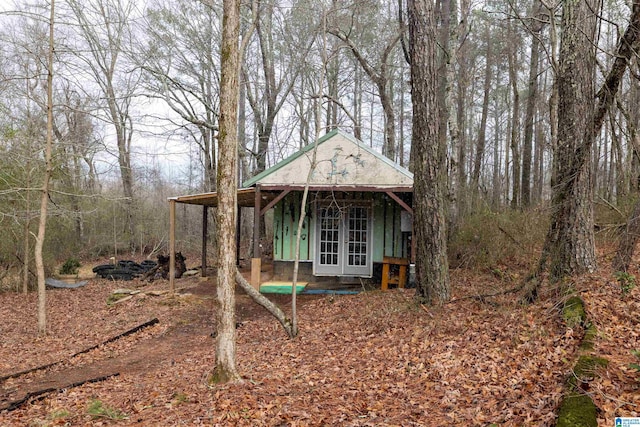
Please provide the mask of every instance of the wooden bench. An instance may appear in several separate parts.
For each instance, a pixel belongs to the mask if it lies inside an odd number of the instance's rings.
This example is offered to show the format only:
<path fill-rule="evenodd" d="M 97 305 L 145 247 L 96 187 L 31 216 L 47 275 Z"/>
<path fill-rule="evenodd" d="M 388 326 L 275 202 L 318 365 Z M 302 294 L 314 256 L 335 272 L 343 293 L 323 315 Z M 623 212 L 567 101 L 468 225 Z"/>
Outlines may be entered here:
<path fill-rule="evenodd" d="M 382 280 L 381 287 L 382 290 L 387 290 L 389 284 L 394 284 L 398 286 L 398 288 L 405 288 L 407 277 L 407 268 L 409 264 L 409 260 L 404 258 L 390 257 L 385 256 L 383 259 Z M 391 273 L 391 266 L 398 266 L 398 274 L 396 275 Z"/>

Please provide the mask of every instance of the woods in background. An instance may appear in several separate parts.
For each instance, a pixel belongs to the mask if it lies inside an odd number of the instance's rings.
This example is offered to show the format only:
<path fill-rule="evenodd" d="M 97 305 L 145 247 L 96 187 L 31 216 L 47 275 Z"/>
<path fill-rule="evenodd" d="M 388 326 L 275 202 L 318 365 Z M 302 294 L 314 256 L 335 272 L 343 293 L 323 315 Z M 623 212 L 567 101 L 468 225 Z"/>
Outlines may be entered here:
<path fill-rule="evenodd" d="M 416 204 L 438 200 L 442 206 L 429 206 L 449 232 L 441 237 L 454 247 L 449 256 L 456 256 L 466 229 L 479 215 L 532 212 L 552 219 L 545 249 L 555 275 L 595 269 L 593 223 L 601 229 L 633 230 L 624 226 L 636 200 L 640 179 L 637 126 L 640 96 L 637 42 L 628 31 L 637 28 L 637 2 L 595 2 L 526 0 L 496 1 L 443 0 L 438 2 L 353 0 L 344 2 L 303 0 L 290 2 L 271 0 L 241 2 L 239 40 L 241 46 L 237 137 L 239 165 L 238 184 L 313 141 L 316 134 L 337 128 L 352 133 L 377 151 L 423 176 L 434 165 L 441 170 L 417 195 Z M 218 189 L 219 155 L 222 6 L 212 1 L 152 0 L 143 5 L 128 0 L 95 0 L 81 6 L 72 0 L 57 2 L 54 34 L 51 179 L 49 198 L 49 226 L 43 250 L 46 268 L 73 254 L 99 255 L 119 251 L 147 252 L 164 246 L 167 226 L 166 197 Z M 47 171 L 44 152 L 46 144 L 48 3 L 19 3 L 19 10 L 2 10 L 0 37 L 0 207 L 4 239 L 0 244 L 0 261 L 4 270 L 24 268 L 20 288 L 36 283 L 31 268 L 41 183 Z M 422 4 L 429 5 L 434 26 L 426 39 L 433 44 L 429 119 L 421 120 L 416 111 L 416 85 L 420 84 L 412 59 L 418 52 L 416 34 L 425 24 L 412 22 L 409 14 Z M 198 241 L 198 213 L 184 209 L 181 234 L 183 249 Z M 556 232 L 580 225 L 579 241 L 567 243 Z M 563 204 L 563 197 L 574 197 L 574 206 Z M 321 92 L 322 109 L 313 108 Z M 431 149 L 433 165 L 423 157 Z M 626 251 L 636 243 L 624 240 Z M 505 229 L 518 242 L 526 241 Z M 609 84 L 616 73 L 616 87 Z M 559 253 L 573 253 L 569 260 Z"/>

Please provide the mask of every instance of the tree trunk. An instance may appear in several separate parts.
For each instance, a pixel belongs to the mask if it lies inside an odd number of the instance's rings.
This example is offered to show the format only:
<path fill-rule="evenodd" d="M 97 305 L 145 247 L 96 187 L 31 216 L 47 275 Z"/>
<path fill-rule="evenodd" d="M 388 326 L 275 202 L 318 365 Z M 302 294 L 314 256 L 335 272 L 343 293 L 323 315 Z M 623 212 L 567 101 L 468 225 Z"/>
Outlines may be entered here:
<path fill-rule="evenodd" d="M 354 65 L 354 87 L 353 98 L 354 100 L 353 105 L 354 129 L 354 137 L 359 140 L 362 140 L 362 73 L 357 62 Z"/>
<path fill-rule="evenodd" d="M 457 184 L 456 192 L 457 208 L 457 217 L 460 218 L 466 216 L 468 195 L 467 192 L 467 130 L 466 111 L 465 109 L 468 92 L 468 70 L 466 52 L 468 48 L 465 44 L 460 47 L 459 63 L 457 80 L 456 119 L 459 131 L 458 135 L 457 166 L 457 176 L 456 180 Z"/>
<path fill-rule="evenodd" d="M 450 214 L 448 227 L 452 229 L 457 224 L 459 217 L 459 203 L 456 199 L 459 194 L 456 190 L 457 168 L 458 168 L 459 132 L 457 116 L 454 112 L 454 105 L 452 93 L 455 79 L 455 65 L 458 55 L 458 34 L 460 25 L 458 23 L 458 5 L 457 0 L 443 0 L 440 5 L 439 14 L 441 23 L 439 35 L 441 50 L 439 62 L 441 70 L 440 75 L 438 93 L 440 109 L 440 123 L 439 136 L 441 145 L 449 143 L 451 156 L 448 160 L 448 193 Z"/>
<path fill-rule="evenodd" d="M 54 52 L 54 0 L 51 0 L 50 7 L 49 32 L 49 45 L 47 63 L 47 127 L 45 153 L 45 172 L 43 180 L 38 232 L 36 240 L 34 252 L 38 283 L 38 330 L 40 334 L 45 334 L 47 328 L 45 275 L 43 257 L 43 248 L 46 232 L 49 195 L 49 183 L 53 172 L 52 161 L 53 129 L 53 74 Z"/>
<path fill-rule="evenodd" d="M 556 166 L 556 182 L 553 189 L 551 225 L 543 249 L 539 270 L 545 267 L 547 259 L 551 259 L 550 271 L 553 279 L 581 272 L 594 270 L 596 266 L 593 239 L 593 225 L 591 191 L 589 180 L 590 165 L 589 156 L 597 135 L 620 87 L 620 83 L 629 64 L 629 60 L 640 45 L 640 0 L 634 0 L 629 24 L 618 44 L 615 59 L 600 89 L 595 96 L 597 103 L 594 110 L 593 102 L 594 96 L 592 85 L 595 62 L 594 42 L 596 23 L 593 5 L 585 1 L 573 0 L 565 2 L 563 10 L 563 30 L 558 81 L 559 108 L 558 113 L 558 150 Z"/>
<path fill-rule="evenodd" d="M 330 57 L 326 69 L 326 80 L 328 92 L 328 99 L 326 111 L 326 126 L 325 128 L 327 132 L 337 129 L 338 113 L 339 85 L 339 77 L 341 72 L 340 65 L 340 47 L 337 40 L 333 38 L 334 42 L 331 44 Z M 334 1 L 334 8 L 336 2 Z"/>
<path fill-rule="evenodd" d="M 492 47 L 492 42 L 488 28 L 485 33 L 485 39 L 487 43 L 486 50 L 486 61 L 484 79 L 484 91 L 481 118 L 476 145 L 476 149 L 473 167 L 472 179 L 473 193 L 473 204 L 475 205 L 479 202 L 480 186 L 480 178 L 486 145 L 486 132 L 489 104 L 492 86 L 491 87 L 493 62 Z"/>
<path fill-rule="evenodd" d="M 30 249 L 31 229 L 30 231 L 31 217 L 31 193 L 30 189 L 31 185 L 31 141 L 29 138 L 28 145 L 28 156 L 26 164 L 26 188 L 27 188 L 25 196 L 25 215 L 23 227 L 23 256 L 24 258 L 22 264 L 22 290 L 24 294 L 27 294 L 29 289 L 29 271 Z"/>
<path fill-rule="evenodd" d="M 500 173 L 502 169 L 501 165 L 500 142 L 501 131 L 500 124 L 500 118 L 498 114 L 494 114 L 494 125 L 493 160 L 492 189 L 491 205 L 494 211 L 499 211 L 501 207 L 501 192 L 502 188 L 501 181 L 501 175 Z"/>
<path fill-rule="evenodd" d="M 396 153 L 395 124 L 395 113 L 393 99 L 391 92 L 388 87 L 390 79 L 390 74 L 388 60 L 394 48 L 400 39 L 400 33 L 390 40 L 382 53 L 380 61 L 380 69 L 374 69 L 369 63 L 362 53 L 349 37 L 343 32 L 337 29 L 332 29 L 329 32 L 344 42 L 352 52 L 354 56 L 365 72 L 376 86 L 385 118 L 385 136 L 382 154 L 388 158 L 395 161 Z"/>
<path fill-rule="evenodd" d="M 522 155 L 521 203 L 524 208 L 531 206 L 531 174 L 533 143 L 533 137 L 535 108 L 538 96 L 538 81 L 539 57 L 540 45 L 539 38 L 544 22 L 540 12 L 542 6 L 540 0 L 534 0 L 533 11 L 534 9 L 531 32 L 531 42 L 528 87 L 526 110 L 525 114 L 524 137 Z"/>
<path fill-rule="evenodd" d="M 625 176 L 623 168 L 624 157 L 622 150 L 622 144 L 620 136 L 616 131 L 617 123 L 617 117 L 610 111 L 609 117 L 612 141 L 611 152 L 611 159 L 612 163 L 610 169 L 611 178 L 610 181 L 611 188 L 615 189 L 611 196 L 618 205 L 622 201 L 626 194 L 625 187 Z"/>
<path fill-rule="evenodd" d="M 616 253 L 612 262 L 612 269 L 615 271 L 619 271 L 626 272 L 631 264 L 632 259 L 638 239 L 640 236 L 640 199 L 635 204 L 633 211 L 627 222 L 625 230 L 621 237 Z"/>
<path fill-rule="evenodd" d="M 554 159 L 556 175 L 556 180 L 552 189 L 552 214 L 550 227 L 545 243 L 543 259 L 546 255 L 550 261 L 550 273 L 552 279 L 558 280 L 563 277 L 595 270 L 596 264 L 594 240 L 591 177 L 589 154 L 596 134 L 589 119 L 594 116 L 593 99 L 595 95 L 593 84 L 594 79 L 595 59 L 594 43 L 596 24 L 592 0 L 568 0 L 564 2 L 562 20 L 562 31 L 557 79 L 558 95 L 558 148 Z M 582 146 L 586 149 L 584 157 L 580 160 L 576 156 Z"/>
<path fill-rule="evenodd" d="M 413 122 L 412 151 L 414 155 L 414 236 L 416 244 L 416 271 L 417 287 L 416 296 L 419 301 L 429 303 L 441 303 L 450 300 L 450 285 L 448 271 L 446 225 L 444 196 L 446 183 L 444 150 L 439 147 L 438 131 L 439 123 L 437 99 L 436 56 L 436 35 L 434 13 L 434 6 L 432 0 L 409 0 L 408 5 L 411 60 L 411 76 L 413 107 Z"/>
<path fill-rule="evenodd" d="M 282 326 L 289 338 L 294 338 L 295 336 L 291 319 L 287 318 L 284 312 L 279 307 L 258 291 L 245 279 L 240 272 L 236 270 L 235 276 L 236 282 L 247 294 L 255 302 L 267 310 L 270 314 L 274 316 Z"/>
<path fill-rule="evenodd" d="M 217 255 L 218 264 L 217 281 L 218 320 L 217 327 L 216 365 L 212 381 L 221 382 L 237 381 L 241 378 L 236 367 L 235 289 L 236 275 L 235 257 L 236 251 L 236 241 L 235 237 L 237 210 L 237 133 L 239 90 L 238 80 L 240 67 L 238 46 L 240 17 L 240 0 L 223 0 L 223 18 L 221 52 L 221 64 L 219 138 L 218 193 L 219 197 L 217 213 L 218 234 Z"/>
<path fill-rule="evenodd" d="M 509 49 L 509 76 L 512 92 L 513 99 L 512 118 L 510 140 L 510 144 L 512 155 L 512 162 L 513 168 L 512 177 L 513 181 L 512 190 L 511 208 L 516 209 L 520 207 L 520 140 L 520 100 L 518 86 L 518 73 L 516 67 L 518 60 L 516 56 L 515 46 L 511 45 Z M 511 22 L 508 23 L 508 34 L 512 37 L 514 36 Z"/>
<path fill-rule="evenodd" d="M 535 154 L 533 164 L 534 166 L 532 198 L 532 204 L 539 204 L 542 199 L 542 193 L 544 181 L 544 154 L 545 138 L 543 129 L 541 123 L 537 123 L 535 127 L 535 132 L 536 136 L 535 141 Z"/>

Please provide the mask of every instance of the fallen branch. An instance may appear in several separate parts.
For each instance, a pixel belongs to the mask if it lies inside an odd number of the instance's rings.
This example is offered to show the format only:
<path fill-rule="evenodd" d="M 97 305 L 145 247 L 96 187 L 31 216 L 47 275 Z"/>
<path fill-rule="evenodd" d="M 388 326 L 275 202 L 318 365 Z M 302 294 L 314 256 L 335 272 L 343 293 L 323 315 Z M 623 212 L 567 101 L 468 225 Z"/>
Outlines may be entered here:
<path fill-rule="evenodd" d="M 513 288 L 502 291 L 489 294 L 481 294 L 471 295 L 454 299 L 447 302 L 444 304 L 450 304 L 470 299 L 475 299 L 484 302 L 484 299 L 487 298 L 505 295 L 512 293 L 516 293 L 522 290 L 527 282 L 524 282 L 519 285 Z"/>
<path fill-rule="evenodd" d="M 4 403 L 0 407 L 0 411 L 12 411 L 18 408 L 31 399 L 36 397 L 43 398 L 45 394 L 67 389 L 74 388 L 89 383 L 93 383 L 100 382 L 115 376 L 119 376 L 119 372 L 114 373 L 98 377 L 91 378 L 79 381 L 60 387 L 52 387 L 38 390 L 26 393 L 24 397 L 16 400 Z"/>
<path fill-rule="evenodd" d="M 522 249 L 524 250 L 524 249 L 523 245 L 508 232 L 500 225 L 497 225 L 497 228 L 507 236 L 511 241 Z"/>
<path fill-rule="evenodd" d="M 97 348 L 102 345 L 108 344 L 122 338 L 137 332 L 143 329 L 156 324 L 159 323 L 158 317 L 138 325 L 105 341 L 83 350 L 72 355 L 71 358 L 88 352 Z"/>
<path fill-rule="evenodd" d="M 292 326 L 292 320 L 286 317 L 286 316 L 282 309 L 263 295 L 250 284 L 241 274 L 237 269 L 236 272 L 236 282 L 254 302 L 260 305 L 276 318 L 290 338 L 294 338 L 295 336 Z"/>
<path fill-rule="evenodd" d="M 426 305 L 420 304 L 421 309 L 425 311 L 427 314 L 428 315 L 432 318 L 434 318 L 433 314 L 431 314 L 425 306 Z"/>
<path fill-rule="evenodd" d="M 87 353 L 99 347 L 110 343 L 139 331 L 145 328 L 159 323 L 158 317 L 138 325 L 124 332 L 110 338 L 102 342 L 75 353 L 65 359 L 17 372 L 0 377 L 0 382 L 9 379 L 14 378 L 33 372 L 46 369 L 60 364 L 70 359 L 82 354 Z"/>
<path fill-rule="evenodd" d="M 128 296 L 118 299 L 110 303 L 112 305 L 113 305 L 126 301 L 130 300 L 135 296 L 133 295 L 128 295 Z"/>

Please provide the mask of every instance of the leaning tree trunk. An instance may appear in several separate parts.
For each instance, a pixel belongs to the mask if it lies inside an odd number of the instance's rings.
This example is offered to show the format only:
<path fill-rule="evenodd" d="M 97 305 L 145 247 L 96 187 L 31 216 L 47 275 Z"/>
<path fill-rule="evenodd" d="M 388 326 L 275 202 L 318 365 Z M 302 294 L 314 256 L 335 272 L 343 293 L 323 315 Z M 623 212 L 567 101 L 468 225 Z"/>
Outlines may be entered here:
<path fill-rule="evenodd" d="M 219 140 L 218 191 L 219 199 L 218 208 L 216 213 L 218 238 L 217 253 L 218 266 L 217 281 L 218 320 L 217 329 L 216 365 L 212 381 L 217 382 L 239 381 L 240 377 L 236 367 L 235 289 L 236 273 L 235 259 L 236 249 L 235 235 L 237 210 L 237 123 L 239 92 L 239 55 L 238 51 L 240 0 L 223 0 L 223 15 L 221 57 Z"/>
<path fill-rule="evenodd" d="M 597 102 L 595 109 L 591 108 L 593 95 L 584 84 L 592 81 L 583 78 L 592 78 L 593 74 L 588 72 L 589 67 L 593 67 L 594 55 L 592 42 L 595 26 L 592 6 L 581 0 L 566 1 L 563 13 L 564 32 L 562 37 L 560 69 L 558 79 L 559 104 L 558 109 L 558 166 L 555 170 L 557 181 L 553 189 L 553 207 L 552 220 L 539 265 L 539 271 L 543 269 L 547 259 L 551 259 L 551 273 L 554 278 L 595 269 L 592 218 L 586 216 L 591 205 L 588 186 L 589 156 L 596 137 L 602 127 L 604 119 L 614 101 L 631 57 L 640 45 L 640 0 L 634 0 L 630 23 L 618 44 L 614 62 L 595 98 Z M 580 117 L 588 117 L 583 124 Z M 591 227 L 586 225 L 591 220 Z"/>
<path fill-rule="evenodd" d="M 429 0 L 415 0 L 409 2 L 409 26 L 411 49 L 411 76 L 413 107 L 413 122 L 412 151 L 414 155 L 414 217 L 416 249 L 416 260 L 417 298 L 421 301 L 429 303 L 441 303 L 450 299 L 450 285 L 448 271 L 445 207 L 444 197 L 446 184 L 444 153 L 439 146 L 436 65 L 436 36 L 433 1 Z"/>
<path fill-rule="evenodd" d="M 640 236 L 640 199 L 635 205 L 632 213 L 627 222 L 625 231 L 621 237 L 617 251 L 612 262 L 612 267 L 614 271 L 621 271 L 626 272 L 628 269 L 632 259 L 638 239 Z"/>
<path fill-rule="evenodd" d="M 270 314 L 274 316 L 282 326 L 289 338 L 294 338 L 296 334 L 294 332 L 292 319 L 288 318 L 281 308 L 271 301 L 257 290 L 244 278 L 240 272 L 236 269 L 235 278 L 237 283 L 247 294 L 255 302 L 267 310 Z"/>

